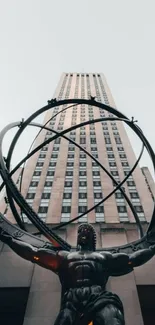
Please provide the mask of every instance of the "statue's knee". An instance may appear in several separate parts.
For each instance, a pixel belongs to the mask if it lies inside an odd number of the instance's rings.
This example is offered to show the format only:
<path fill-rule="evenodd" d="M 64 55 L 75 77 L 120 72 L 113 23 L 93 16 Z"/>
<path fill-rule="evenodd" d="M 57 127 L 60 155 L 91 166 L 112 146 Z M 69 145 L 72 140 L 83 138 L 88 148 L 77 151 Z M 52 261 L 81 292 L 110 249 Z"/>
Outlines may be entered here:
<path fill-rule="evenodd" d="M 101 325 L 99 324 L 112 325 L 123 325 L 125 324 L 124 320 L 124 316 L 120 310 L 116 307 L 114 305 L 110 305 L 110 304 L 106 306 L 101 310 L 97 313 L 96 312 L 95 320 L 94 324 Z"/>
<path fill-rule="evenodd" d="M 72 324 L 74 319 L 73 314 L 71 310 L 67 308 L 66 308 L 62 310 L 61 310 L 57 317 L 56 321 L 54 325 L 70 325 Z"/>

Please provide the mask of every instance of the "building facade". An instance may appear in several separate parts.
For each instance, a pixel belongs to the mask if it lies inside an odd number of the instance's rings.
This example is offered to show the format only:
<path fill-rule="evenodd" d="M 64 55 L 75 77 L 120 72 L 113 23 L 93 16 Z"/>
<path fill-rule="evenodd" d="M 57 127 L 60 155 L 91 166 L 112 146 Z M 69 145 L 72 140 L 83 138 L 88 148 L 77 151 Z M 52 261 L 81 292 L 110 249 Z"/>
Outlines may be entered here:
<path fill-rule="evenodd" d="M 22 192 L 27 201 L 44 221 L 50 224 L 57 224 L 68 221 L 85 212 L 113 190 L 116 185 L 104 171 L 81 150 L 63 138 L 57 138 L 55 141 L 44 147 L 28 161 L 24 173 L 22 188 Z M 0 273 L 2 291 L 14 289 L 23 290 L 21 294 L 23 298 L 24 321 L 18 324 L 30 325 L 41 324 L 52 325 L 59 309 L 60 299 L 60 287 L 57 277 L 50 272 L 21 259 L 17 256 L 5 245 L 1 244 L 1 252 L 0 259 L 3 266 Z M 78 143 L 102 163 L 115 179 L 118 182 L 122 181 L 134 165 L 136 158 L 125 129 L 123 123 L 119 121 L 107 121 L 81 127 L 66 134 L 69 138 Z M 58 233 L 71 244 L 76 246 L 76 233 L 79 222 L 88 222 L 94 225 L 97 233 L 97 247 L 108 247 L 120 245 L 136 240 L 138 235 L 134 216 L 126 203 L 121 192 L 117 191 L 113 196 L 89 213 L 67 227 L 63 227 Z M 110 279 L 107 288 L 119 294 L 124 304 L 126 324 L 143 325 L 152 325 L 153 306 L 155 278 L 153 269 L 155 262 L 153 259 L 145 265 L 136 269 L 132 274 Z M 68 98 L 82 98 L 89 99 L 92 95 L 100 102 L 115 107 L 113 98 L 103 73 L 63 73 L 61 77 L 53 98 L 61 99 Z M 64 105 L 50 110 L 46 114 L 44 119 L 51 131 L 42 130 L 35 143 L 35 147 L 52 135 L 52 129 L 59 131 L 88 120 L 104 117 L 114 116 L 107 111 L 88 105 L 81 105 L 74 105 L 67 109 L 70 105 Z M 140 167 L 138 167 L 123 186 L 126 193 L 131 200 L 144 227 L 146 230 L 151 218 L 154 204 L 153 200 Z M 8 209 L 7 217 L 10 221 L 15 222 L 11 213 Z M 25 215 L 24 220 L 31 230 L 32 226 Z"/>
<path fill-rule="evenodd" d="M 154 202 L 155 198 L 155 184 L 152 176 L 148 168 L 149 167 L 144 166 L 146 167 L 142 167 L 141 169 L 145 179 L 145 181 L 148 187 L 148 189 L 150 192 L 151 196 Z"/>

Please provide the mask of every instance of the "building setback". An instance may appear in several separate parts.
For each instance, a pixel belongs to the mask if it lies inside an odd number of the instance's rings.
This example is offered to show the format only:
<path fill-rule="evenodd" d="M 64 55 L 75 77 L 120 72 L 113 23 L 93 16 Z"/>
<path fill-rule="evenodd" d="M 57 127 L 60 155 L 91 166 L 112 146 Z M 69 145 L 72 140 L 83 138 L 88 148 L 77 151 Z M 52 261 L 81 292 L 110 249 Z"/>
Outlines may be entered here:
<path fill-rule="evenodd" d="M 57 138 L 55 141 L 44 147 L 27 162 L 23 177 L 22 192 L 27 201 L 44 221 L 51 225 L 70 220 L 84 212 L 98 202 L 112 191 L 115 185 L 104 171 L 82 151 L 69 142 L 62 138 Z M 52 325 L 59 309 L 60 297 L 60 286 L 57 277 L 49 271 L 24 260 L 17 256 L 5 245 L 1 244 L 1 250 L 0 261 L 2 266 L 0 270 L 1 292 L 0 301 L 12 291 L 12 295 L 23 297 L 21 309 L 25 320 L 15 324 L 34 325 Z M 68 137 L 79 144 L 101 162 L 118 182 L 122 181 L 124 177 L 128 174 L 135 162 L 136 158 L 125 129 L 123 123 L 118 121 L 106 121 L 81 127 L 68 133 Z M 63 227 L 58 233 L 71 244 L 76 246 L 76 233 L 79 222 L 90 222 L 97 231 L 97 247 L 109 247 L 124 244 L 135 240 L 139 237 L 133 215 L 120 191 L 118 191 L 103 204 L 67 227 Z M 147 324 L 152 325 L 151 318 L 154 312 L 155 291 L 154 258 L 142 267 L 136 268 L 133 273 L 117 278 L 110 278 L 107 289 L 119 294 L 124 304 L 126 324 L 140 325 Z M 61 77 L 53 97 L 58 100 L 66 98 L 84 98 L 89 100 L 90 96 L 95 96 L 96 100 L 116 108 L 111 92 L 102 73 L 63 73 Z M 59 131 L 88 120 L 112 116 L 109 112 L 89 105 L 73 105 L 69 110 L 64 110 L 68 105 L 58 106 L 48 111 L 45 116 L 44 123 L 50 120 L 47 127 Z M 143 176 L 144 171 L 139 166 L 123 186 L 126 193 L 132 202 L 143 225 L 146 230 L 151 217 L 153 209 L 152 195 Z M 43 130 L 35 142 L 35 147 L 52 135 L 52 131 Z M 8 211 L 8 219 L 14 223 L 13 215 Z M 25 223 L 29 223 L 28 218 L 24 216 Z M 33 225 L 27 224 L 30 229 Z M 55 116 L 62 109 L 61 113 Z M 143 314 L 142 318 L 141 307 Z"/>

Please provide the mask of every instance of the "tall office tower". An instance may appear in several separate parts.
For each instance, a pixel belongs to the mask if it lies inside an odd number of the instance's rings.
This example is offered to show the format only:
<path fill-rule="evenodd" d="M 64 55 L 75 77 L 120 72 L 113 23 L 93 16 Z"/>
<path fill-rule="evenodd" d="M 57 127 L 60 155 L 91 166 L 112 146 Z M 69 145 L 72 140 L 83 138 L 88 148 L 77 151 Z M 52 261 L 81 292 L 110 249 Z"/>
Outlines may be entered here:
<path fill-rule="evenodd" d="M 106 173 L 82 151 L 63 138 L 59 138 L 43 148 L 28 161 L 24 175 L 23 189 L 22 190 L 28 202 L 44 221 L 45 219 L 47 223 L 58 223 L 67 221 L 81 214 L 98 202 L 112 191 L 115 185 Z M 113 121 L 111 122 L 102 122 L 85 126 L 70 132 L 67 136 L 81 145 L 103 164 L 112 175 L 118 183 L 127 175 L 134 164 L 136 159 L 125 129 L 122 122 Z M 61 77 L 53 98 L 61 99 L 68 98 L 90 98 L 90 96 L 96 96 L 96 100 L 111 106 L 116 107 L 113 98 L 103 74 L 93 73 L 86 74 L 80 73 L 63 73 Z M 113 116 L 106 111 L 95 107 L 83 104 L 72 107 L 54 117 L 53 116 L 68 106 L 66 105 L 49 110 L 45 117 L 44 123 L 53 118 L 47 125 L 52 129 L 59 131 L 88 120 L 104 117 Z M 105 203 L 99 206 L 93 211 L 79 219 L 79 222 L 88 222 L 92 223 L 101 222 L 110 223 L 129 222 L 134 222 L 134 218 L 121 193 L 117 191 L 114 196 L 110 197 Z M 141 221 L 150 221 L 152 209 L 152 199 L 145 182 L 141 169 L 137 168 L 124 186 L 125 191 L 131 200 L 136 210 Z M 44 140 L 51 136 L 52 132 L 48 131 L 43 131 L 40 135 L 35 144 L 37 146 Z"/>

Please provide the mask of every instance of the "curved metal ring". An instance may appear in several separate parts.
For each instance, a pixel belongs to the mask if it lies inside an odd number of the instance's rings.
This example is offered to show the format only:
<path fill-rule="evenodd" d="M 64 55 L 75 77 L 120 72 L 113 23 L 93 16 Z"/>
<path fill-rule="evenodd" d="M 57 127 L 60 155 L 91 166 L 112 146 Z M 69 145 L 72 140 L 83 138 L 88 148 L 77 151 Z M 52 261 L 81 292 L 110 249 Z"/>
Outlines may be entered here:
<path fill-rule="evenodd" d="M 57 102 L 56 100 L 52 100 L 49 104 L 33 114 L 24 122 L 21 125 L 13 140 L 9 150 L 6 162 L 6 167 L 2 156 L 2 152 L 0 152 L 0 163 L 2 174 L 3 180 L 7 182 L 7 186 L 12 195 L 12 186 L 11 182 L 10 177 L 12 173 L 9 173 L 9 168 L 13 150 L 16 143 L 20 135 L 28 124 L 37 116 L 48 109 L 56 106 L 63 105 L 71 103 L 80 104 L 86 104 L 96 106 L 108 111 L 116 115 L 119 120 L 124 120 L 124 122 L 130 126 L 140 138 L 143 142 L 150 155 L 153 160 L 153 164 L 155 165 L 154 153 L 150 145 L 145 137 L 139 127 L 134 124 L 133 122 L 128 119 L 124 115 L 113 108 L 103 104 L 95 102 L 94 100 L 68 99 L 70 100 L 64 100 Z M 88 122 L 81 123 L 80 125 L 71 127 L 67 131 L 63 131 L 51 138 L 47 140 L 40 146 L 38 146 L 37 151 L 43 146 L 60 136 L 62 136 L 72 130 L 83 125 L 92 124 L 90 123 L 99 122 L 105 120 L 118 120 L 115 118 L 108 118 L 102 119 L 92 120 Z M 20 206 L 21 202 L 23 204 L 22 208 L 24 211 L 27 207 L 28 204 L 18 199 L 17 195 L 12 196 Z M 154 218 L 153 218 L 149 227 L 149 231 L 147 233 L 147 240 L 148 236 L 152 239 L 152 228 L 154 226 L 155 222 Z M 1 140 L 5 134 L 4 129 L 1 134 L 0 144 L 3 144 Z M 29 218 L 32 211 L 34 210 L 30 209 L 28 214 Z M 35 152 L 31 153 L 27 159 Z M 119 184 L 119 188 L 123 184 Z M 19 163 L 16 167 L 16 170 L 18 167 Z M 23 209 L 24 204 L 26 208 Z M 100 201 L 98 205 L 102 203 Z M 103 167 L 101 164 L 101 168 Z M 138 244 L 140 243 L 138 240 Z M 49 233 L 48 236 L 49 239 Z M 6 127 L 5 130 L 6 132 Z M 154 212 L 153 215 L 154 217 Z M 144 239 L 145 235 L 143 238 Z"/>

